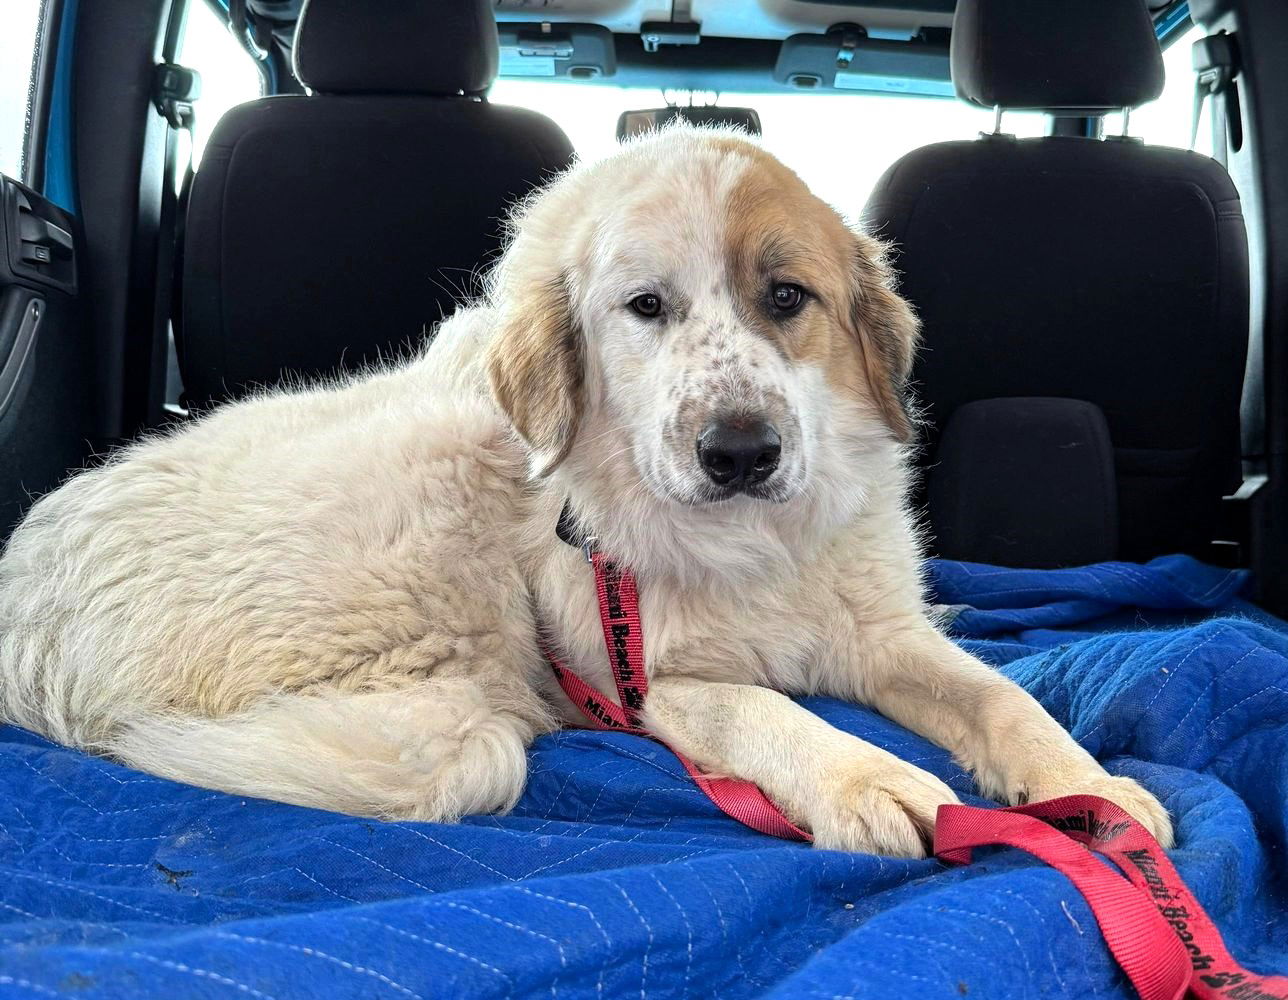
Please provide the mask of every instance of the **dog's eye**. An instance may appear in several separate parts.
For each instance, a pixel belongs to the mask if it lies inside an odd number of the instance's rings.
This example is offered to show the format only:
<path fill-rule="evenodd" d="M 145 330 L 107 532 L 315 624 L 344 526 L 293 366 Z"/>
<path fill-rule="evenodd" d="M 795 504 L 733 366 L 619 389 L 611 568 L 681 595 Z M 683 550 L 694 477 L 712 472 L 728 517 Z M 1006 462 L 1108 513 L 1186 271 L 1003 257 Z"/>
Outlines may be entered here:
<path fill-rule="evenodd" d="M 646 293 L 636 297 L 630 301 L 629 306 L 638 315 L 645 318 L 656 318 L 662 311 L 662 302 L 659 296 L 650 293 Z"/>
<path fill-rule="evenodd" d="M 771 291 L 771 300 L 774 307 L 779 313 L 791 314 L 798 310 L 804 301 L 804 291 L 800 286 L 788 283 L 779 283 L 774 285 Z"/>

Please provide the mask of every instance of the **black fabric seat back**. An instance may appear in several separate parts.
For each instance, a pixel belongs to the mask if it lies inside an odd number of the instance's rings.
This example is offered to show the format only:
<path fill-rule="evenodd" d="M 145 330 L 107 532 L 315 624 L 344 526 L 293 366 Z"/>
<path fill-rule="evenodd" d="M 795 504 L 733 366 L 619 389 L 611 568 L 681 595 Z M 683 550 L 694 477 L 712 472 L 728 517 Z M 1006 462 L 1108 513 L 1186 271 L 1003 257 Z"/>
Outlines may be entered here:
<path fill-rule="evenodd" d="M 547 118 L 524 110 L 489 105 L 480 96 L 496 75 L 496 28 L 487 0 L 422 0 L 418 4 L 338 0 L 310 0 L 296 32 L 296 72 L 314 94 L 266 98 L 236 108 L 220 120 L 205 150 L 189 203 L 185 240 L 180 356 L 187 400 L 195 406 L 234 396 L 292 375 L 314 376 L 377 361 L 420 343 L 428 330 L 474 289 L 479 271 L 498 254 L 507 206 L 571 162 L 572 149 L 563 132 Z"/>
<path fill-rule="evenodd" d="M 868 201 L 867 223 L 892 242 L 904 292 L 925 324 L 913 382 L 929 421 L 924 459 L 930 476 L 958 465 L 937 455 L 941 431 L 959 408 L 974 401 L 1005 397 L 1054 397 L 1086 401 L 1103 411 L 1112 444 L 1118 492 L 1118 557 L 1137 560 L 1175 551 L 1199 552 L 1216 534 L 1221 497 L 1240 482 L 1239 411 L 1248 329 L 1246 236 L 1237 192 L 1220 164 L 1192 152 L 1124 140 L 1056 136 L 1034 139 L 995 135 L 919 148 L 890 167 Z M 1140 0 L 1035 5 L 1023 0 L 959 0 L 953 45 L 953 70 L 959 94 L 1000 105 L 1096 113 L 1149 100 L 1161 90 L 1161 61 L 1148 16 Z M 1028 536 L 1061 530 L 1059 510 L 1034 506 Z M 950 557 L 970 558 L 970 542 L 960 533 Z M 1028 553 L 1016 551 L 1010 564 L 1028 565 Z"/>

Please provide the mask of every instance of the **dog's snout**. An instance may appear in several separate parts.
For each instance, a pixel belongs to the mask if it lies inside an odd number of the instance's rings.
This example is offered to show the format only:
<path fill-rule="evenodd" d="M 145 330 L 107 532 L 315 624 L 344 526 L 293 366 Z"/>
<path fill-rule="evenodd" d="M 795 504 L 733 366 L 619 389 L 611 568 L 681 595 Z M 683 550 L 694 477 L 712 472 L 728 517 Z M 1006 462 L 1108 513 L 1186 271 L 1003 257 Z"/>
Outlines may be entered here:
<path fill-rule="evenodd" d="M 697 446 L 698 457 L 708 478 L 717 485 L 740 488 L 756 485 L 768 479 L 778 467 L 781 450 L 780 436 L 774 427 L 762 421 L 749 422 L 715 421 L 707 425 L 698 437 Z"/>

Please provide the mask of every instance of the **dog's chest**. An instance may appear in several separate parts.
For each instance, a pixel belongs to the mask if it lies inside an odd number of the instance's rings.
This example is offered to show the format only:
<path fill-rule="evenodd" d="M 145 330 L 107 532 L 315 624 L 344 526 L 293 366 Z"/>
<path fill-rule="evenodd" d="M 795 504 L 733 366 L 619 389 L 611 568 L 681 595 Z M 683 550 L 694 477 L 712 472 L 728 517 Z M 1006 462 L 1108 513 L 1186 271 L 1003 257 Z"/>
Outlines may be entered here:
<path fill-rule="evenodd" d="M 756 684 L 787 690 L 807 688 L 807 674 L 826 642 L 829 621 L 836 613 L 834 593 L 820 580 L 796 580 L 775 585 L 713 582 L 710 586 L 679 589 L 656 580 L 638 580 L 640 618 L 648 675 L 680 674 L 710 681 Z M 547 574 L 537 599 L 539 618 L 555 652 L 574 672 L 606 694 L 614 692 L 613 674 L 605 642 L 593 569 L 578 556 L 569 564 L 563 560 Z M 569 713 L 572 706 L 558 695 L 552 672 L 543 686 Z"/>

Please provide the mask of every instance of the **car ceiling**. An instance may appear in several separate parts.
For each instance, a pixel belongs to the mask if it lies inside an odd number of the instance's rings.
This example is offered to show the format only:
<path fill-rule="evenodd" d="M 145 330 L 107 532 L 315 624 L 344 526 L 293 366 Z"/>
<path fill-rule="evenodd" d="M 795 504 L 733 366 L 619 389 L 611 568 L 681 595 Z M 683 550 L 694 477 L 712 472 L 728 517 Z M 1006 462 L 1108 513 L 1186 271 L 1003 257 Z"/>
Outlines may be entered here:
<path fill-rule="evenodd" d="M 616 36 L 620 55 L 624 38 L 638 37 L 645 22 L 698 22 L 702 39 L 730 39 L 729 45 L 777 42 L 796 34 L 821 34 L 840 24 L 861 25 L 868 37 L 905 40 L 923 29 L 943 29 L 951 26 L 955 0 L 704 0 L 492 0 L 498 22 L 562 23 L 598 24 Z M 289 59 L 295 23 L 306 0 L 242 0 L 263 45 L 270 36 Z M 1145 0 L 1156 18 L 1180 0 Z M 693 66 L 702 58 L 691 46 L 688 52 L 680 54 L 679 64 Z M 212 0 L 221 5 L 228 0 Z"/>

